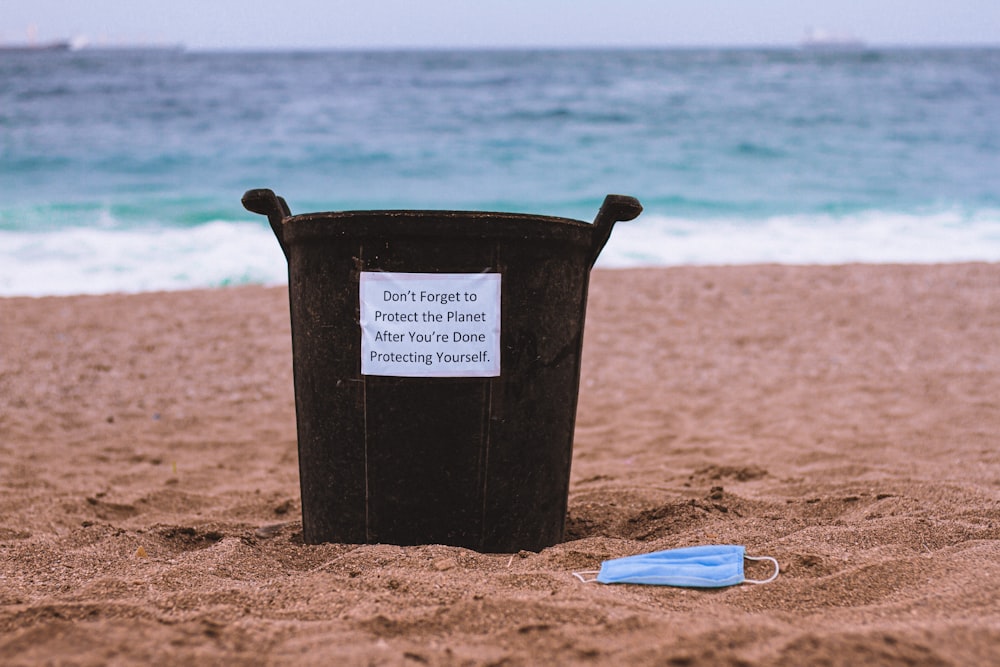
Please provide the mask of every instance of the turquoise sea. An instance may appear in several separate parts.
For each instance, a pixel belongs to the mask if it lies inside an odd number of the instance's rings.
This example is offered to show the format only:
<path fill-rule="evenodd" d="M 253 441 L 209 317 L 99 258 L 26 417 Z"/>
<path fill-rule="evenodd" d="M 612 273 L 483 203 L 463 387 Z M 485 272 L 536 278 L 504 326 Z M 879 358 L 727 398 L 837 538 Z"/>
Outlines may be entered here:
<path fill-rule="evenodd" d="M 123 292 L 285 281 L 285 261 L 264 219 L 243 210 L 239 199 L 246 189 L 268 186 L 286 198 L 294 213 L 326 210 L 404 208 L 507 210 L 592 219 L 606 193 L 639 197 L 646 210 L 637 221 L 619 224 L 597 266 L 613 267 L 687 264 L 1000 261 L 1000 49 L 867 49 L 820 51 L 792 49 L 731 49 L 532 51 L 213 52 L 96 50 L 0 54 L 0 296 Z"/>

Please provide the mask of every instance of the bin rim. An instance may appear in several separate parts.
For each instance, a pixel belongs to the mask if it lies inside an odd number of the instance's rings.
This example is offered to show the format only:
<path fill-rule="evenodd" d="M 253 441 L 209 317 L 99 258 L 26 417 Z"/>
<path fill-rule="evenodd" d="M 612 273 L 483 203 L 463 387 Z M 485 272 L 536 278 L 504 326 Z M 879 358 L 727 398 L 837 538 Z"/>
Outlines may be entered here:
<path fill-rule="evenodd" d="M 329 237 L 359 237 L 372 236 L 506 239 L 515 238 L 534 241 L 555 240 L 588 244 L 593 224 L 561 217 L 517 213 L 447 210 L 364 210 L 309 213 L 286 217 L 281 220 L 282 236 L 289 244 L 302 240 Z"/>
<path fill-rule="evenodd" d="M 567 217 L 519 212 L 450 209 L 355 209 L 304 213 L 286 216 L 283 222 L 302 221 L 317 219 L 370 218 L 420 218 L 471 219 L 506 220 L 510 221 L 527 220 L 542 222 L 550 222 L 590 228 L 593 223 Z"/>
<path fill-rule="evenodd" d="M 397 238 L 420 236 L 425 237 L 477 238 L 481 240 L 516 239 L 522 242 L 559 241 L 590 246 L 587 259 L 591 267 L 608 239 L 615 222 L 635 219 L 641 212 L 643 206 L 632 196 L 607 194 L 593 223 L 561 217 L 526 213 L 452 210 L 402 209 L 318 212 L 292 215 L 286 201 L 269 189 L 254 189 L 246 192 L 241 200 L 246 210 L 266 215 L 287 259 L 289 245 L 302 239 L 367 237 L 383 237 L 387 234 Z"/>

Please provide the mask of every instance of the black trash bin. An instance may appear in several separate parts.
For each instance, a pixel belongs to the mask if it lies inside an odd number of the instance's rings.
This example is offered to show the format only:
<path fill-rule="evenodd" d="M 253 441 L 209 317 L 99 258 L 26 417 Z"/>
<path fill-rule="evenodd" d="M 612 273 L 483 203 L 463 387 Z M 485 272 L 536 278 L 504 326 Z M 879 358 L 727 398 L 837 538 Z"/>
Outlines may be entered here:
<path fill-rule="evenodd" d="M 593 224 L 562 218 L 508 213 L 404 210 L 328 212 L 292 216 L 285 201 L 267 189 L 247 191 L 242 200 L 247 210 L 267 216 L 288 261 L 295 392 L 304 535 L 306 543 L 328 542 L 456 545 L 486 552 L 536 551 L 562 540 L 566 512 L 589 273 L 615 222 L 634 219 L 642 208 L 632 196 L 608 195 Z"/>

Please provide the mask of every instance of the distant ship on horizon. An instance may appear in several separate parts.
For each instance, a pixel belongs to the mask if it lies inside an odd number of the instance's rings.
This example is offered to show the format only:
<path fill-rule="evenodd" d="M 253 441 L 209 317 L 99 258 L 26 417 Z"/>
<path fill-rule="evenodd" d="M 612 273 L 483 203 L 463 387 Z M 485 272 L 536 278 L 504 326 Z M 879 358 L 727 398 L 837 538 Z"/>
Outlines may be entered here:
<path fill-rule="evenodd" d="M 7 43 L 0 39 L 0 53 L 28 53 L 41 52 L 64 51 L 69 50 L 72 46 L 70 40 L 58 39 L 60 40 L 39 41 L 38 36 L 39 31 L 37 25 L 32 24 L 27 27 L 26 34 L 26 41 L 22 42 Z"/>
<path fill-rule="evenodd" d="M 26 53 L 41 52 L 68 51 L 71 47 L 69 40 L 59 40 L 50 42 L 38 43 L 6 44 L 0 43 L 0 53 Z"/>
<path fill-rule="evenodd" d="M 832 33 L 822 29 L 816 29 L 812 28 L 807 30 L 801 42 L 802 48 L 809 50 L 860 50 L 866 48 L 866 43 L 861 39 L 851 34 L 844 34 Z"/>
<path fill-rule="evenodd" d="M 168 51 L 184 51 L 184 44 L 159 41 L 142 40 L 136 41 L 111 39 L 103 35 L 94 40 L 83 34 L 75 36 L 70 39 L 55 39 L 44 41 L 38 40 L 38 27 L 32 24 L 28 28 L 25 42 L 6 42 L 0 39 L 0 54 L 32 53 L 95 50 Z"/>
<path fill-rule="evenodd" d="M 26 43 L 8 44 L 0 43 L 0 54 L 27 54 L 53 52 L 80 51 L 150 51 L 181 52 L 185 50 L 184 44 L 154 43 L 93 43 L 85 39 L 75 39 L 73 40 L 62 40 L 43 43 Z"/>

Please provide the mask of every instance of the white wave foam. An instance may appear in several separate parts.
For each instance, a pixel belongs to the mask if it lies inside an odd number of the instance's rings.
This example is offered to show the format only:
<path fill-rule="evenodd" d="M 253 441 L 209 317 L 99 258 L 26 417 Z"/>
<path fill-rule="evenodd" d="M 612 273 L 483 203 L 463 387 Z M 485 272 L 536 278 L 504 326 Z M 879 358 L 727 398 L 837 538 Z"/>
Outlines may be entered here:
<path fill-rule="evenodd" d="M 781 216 L 759 221 L 735 220 L 683 220 L 653 215 L 617 225 L 597 265 L 618 268 L 657 265 L 716 265 L 770 263 L 797 264 L 886 263 L 938 263 L 972 261 L 1000 261 L 1000 210 L 969 214 L 959 211 L 944 211 L 923 215 L 869 211 L 855 216 Z"/>
<path fill-rule="evenodd" d="M 0 231 L 0 295 L 36 296 L 170 290 L 249 283 L 279 284 L 287 280 L 287 264 L 270 229 L 251 223 L 214 222 L 190 228 L 117 229 L 71 228 L 45 233 Z"/>
<path fill-rule="evenodd" d="M 605 268 L 649 266 L 775 263 L 794 264 L 882 263 L 927 263 L 973 261 L 1000 261 L 1000 209 L 967 214 L 954 210 L 921 215 L 869 212 L 855 216 L 787 216 L 758 221 L 724 219 L 691 221 L 646 213 L 637 220 L 618 224 L 597 264 Z M 261 224 L 219 221 L 189 228 L 116 229 L 112 228 L 70 228 L 42 233 L 0 231 L 0 296 L 32 296 L 190 289 L 236 284 L 284 284 L 287 279 L 287 264 L 270 230 Z"/>

